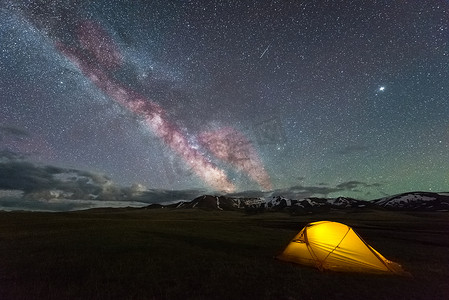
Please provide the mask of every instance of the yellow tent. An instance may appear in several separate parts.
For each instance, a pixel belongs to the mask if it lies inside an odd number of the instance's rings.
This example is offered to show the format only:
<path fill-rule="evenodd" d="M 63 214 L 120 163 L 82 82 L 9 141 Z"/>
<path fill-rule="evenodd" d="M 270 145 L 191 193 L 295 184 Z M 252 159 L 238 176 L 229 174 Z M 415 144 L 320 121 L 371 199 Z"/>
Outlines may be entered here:
<path fill-rule="evenodd" d="M 340 223 L 328 221 L 321 221 L 319 222 L 310 223 L 303 228 L 288 245 L 284 251 L 277 258 L 281 260 L 316 267 L 322 270 L 348 271 L 359 272 L 376 272 L 406 275 L 400 265 L 388 260 L 364 241 L 351 227 Z"/>

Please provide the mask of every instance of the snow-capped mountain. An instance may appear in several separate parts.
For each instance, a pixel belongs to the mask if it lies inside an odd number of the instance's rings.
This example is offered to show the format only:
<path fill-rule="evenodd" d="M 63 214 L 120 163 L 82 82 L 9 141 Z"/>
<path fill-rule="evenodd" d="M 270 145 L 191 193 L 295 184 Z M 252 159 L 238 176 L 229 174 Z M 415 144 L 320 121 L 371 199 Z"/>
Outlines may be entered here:
<path fill-rule="evenodd" d="M 288 209 L 295 212 L 307 212 L 324 211 L 332 209 L 359 208 L 370 206 L 373 205 L 366 201 L 358 200 L 350 198 L 345 197 L 331 198 L 306 198 L 297 200 L 293 199 L 288 199 L 281 196 L 277 196 L 270 199 L 268 199 L 265 204 L 265 207 L 269 209 L 273 209 L 277 210 Z"/>
<path fill-rule="evenodd" d="M 402 210 L 433 211 L 449 211 L 449 193 L 411 192 L 369 201 L 361 200 L 346 197 L 330 198 L 318 198 L 290 199 L 280 196 L 275 196 L 267 198 L 238 198 L 223 196 L 202 195 L 189 202 L 183 201 L 168 206 L 172 208 L 197 208 L 209 210 L 239 210 L 243 209 L 249 211 L 276 210 L 278 211 L 287 210 L 294 213 L 300 213 L 321 212 L 339 209 L 350 209 L 354 210 L 370 208 L 375 209 Z"/>
<path fill-rule="evenodd" d="M 235 198 L 223 196 L 218 196 L 204 195 L 194 199 L 190 202 L 185 202 L 181 207 L 190 208 L 201 208 L 205 209 L 228 210 L 234 210 L 246 208 L 251 206 L 258 207 L 265 203 L 264 199 L 256 198 Z"/>
<path fill-rule="evenodd" d="M 401 210 L 414 210 L 437 211 L 449 211 L 449 194 L 447 193 L 416 192 L 409 192 L 411 193 L 406 193 L 392 196 L 371 201 L 373 203 L 378 206 L 388 209 Z"/>

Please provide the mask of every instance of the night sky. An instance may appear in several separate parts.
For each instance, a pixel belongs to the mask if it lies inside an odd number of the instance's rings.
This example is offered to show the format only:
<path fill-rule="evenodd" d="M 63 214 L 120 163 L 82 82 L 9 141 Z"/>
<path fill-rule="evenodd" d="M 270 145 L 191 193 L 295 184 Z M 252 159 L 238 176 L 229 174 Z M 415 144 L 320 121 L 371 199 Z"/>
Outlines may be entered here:
<path fill-rule="evenodd" d="M 100 1 L 31 1 L 2 1 L 0 15 L 0 197 L 0 207 L 33 207 L 34 203 L 52 202 L 63 207 L 80 199 L 153 202 L 192 197 L 205 193 L 265 196 L 279 194 L 293 198 L 345 196 L 368 200 L 409 191 L 449 191 L 449 2 L 433 0 L 391 1 Z"/>

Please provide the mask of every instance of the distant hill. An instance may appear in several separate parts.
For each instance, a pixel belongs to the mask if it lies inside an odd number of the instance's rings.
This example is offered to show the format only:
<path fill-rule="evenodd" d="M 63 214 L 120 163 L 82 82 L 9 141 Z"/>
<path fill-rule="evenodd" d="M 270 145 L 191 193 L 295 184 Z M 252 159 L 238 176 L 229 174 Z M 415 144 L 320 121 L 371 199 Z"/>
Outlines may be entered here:
<path fill-rule="evenodd" d="M 355 199 L 346 197 L 328 198 L 317 198 L 313 197 L 301 199 L 290 199 L 280 196 L 275 196 L 268 198 L 238 198 L 234 197 L 205 195 L 196 198 L 191 201 L 182 201 L 174 204 L 166 205 L 152 205 L 145 207 L 150 209 L 165 207 L 181 209 L 197 208 L 207 210 L 245 210 L 248 212 L 258 212 L 266 210 L 281 211 L 288 211 L 299 214 L 304 213 L 324 212 L 331 210 L 360 210 L 369 208 L 371 209 L 394 210 L 419 211 L 449 211 L 449 193 L 414 192 L 410 192 L 369 201 Z"/>
<path fill-rule="evenodd" d="M 386 209 L 399 210 L 412 210 L 435 211 L 449 211 L 449 193 L 442 193 L 420 192 L 409 192 L 411 193 L 406 193 L 392 196 L 371 201 L 373 203 L 377 206 L 382 207 Z"/>

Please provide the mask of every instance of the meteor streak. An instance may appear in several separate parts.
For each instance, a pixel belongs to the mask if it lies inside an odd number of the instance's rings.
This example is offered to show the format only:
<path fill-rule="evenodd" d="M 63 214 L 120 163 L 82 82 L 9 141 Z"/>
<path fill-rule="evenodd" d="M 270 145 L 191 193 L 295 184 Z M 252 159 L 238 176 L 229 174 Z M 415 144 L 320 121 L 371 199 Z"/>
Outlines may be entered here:
<path fill-rule="evenodd" d="M 263 52 L 259 58 L 260 59 L 263 57 L 268 50 L 271 45 L 271 43 L 270 43 Z"/>

